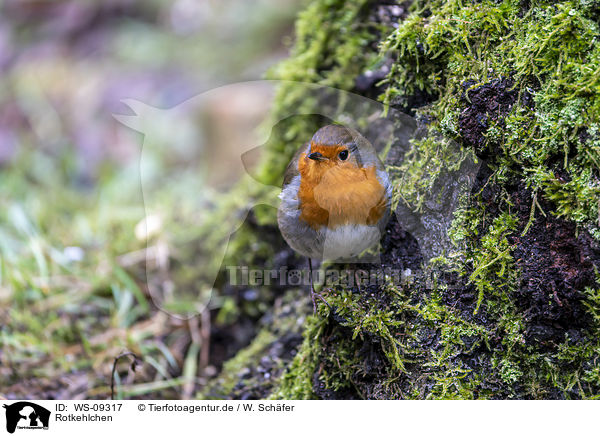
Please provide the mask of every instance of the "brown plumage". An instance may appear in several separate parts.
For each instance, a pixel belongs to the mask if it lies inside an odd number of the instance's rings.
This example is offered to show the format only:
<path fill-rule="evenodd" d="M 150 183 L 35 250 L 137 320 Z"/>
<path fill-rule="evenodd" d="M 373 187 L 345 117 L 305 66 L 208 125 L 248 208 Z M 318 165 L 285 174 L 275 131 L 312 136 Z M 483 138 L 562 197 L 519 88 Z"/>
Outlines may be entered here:
<path fill-rule="evenodd" d="M 298 162 L 301 181 L 298 196 L 300 200 L 301 219 L 316 230 L 325 225 L 332 229 L 348 224 L 375 225 L 384 214 L 386 205 L 385 190 L 377 178 L 375 166 L 360 168 L 348 163 L 337 165 L 329 161 L 327 165 L 310 165 L 308 158 L 303 154 Z"/>

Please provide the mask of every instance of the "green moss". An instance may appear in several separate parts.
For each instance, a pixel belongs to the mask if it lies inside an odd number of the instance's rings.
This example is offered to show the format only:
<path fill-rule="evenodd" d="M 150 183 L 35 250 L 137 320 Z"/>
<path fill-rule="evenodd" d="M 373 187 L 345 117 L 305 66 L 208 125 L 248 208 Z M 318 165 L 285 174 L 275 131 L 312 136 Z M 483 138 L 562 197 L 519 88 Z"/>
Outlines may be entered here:
<path fill-rule="evenodd" d="M 303 336 L 304 340 L 297 354 L 281 378 L 279 385 L 272 393 L 269 398 L 272 399 L 315 399 L 316 397 L 313 391 L 313 375 L 317 366 L 320 353 L 320 346 L 321 336 L 326 323 L 324 319 L 314 316 L 308 318 L 304 329 Z"/>
<path fill-rule="evenodd" d="M 306 300 L 306 291 L 294 288 L 277 298 L 269 316 L 259 322 L 256 335 L 250 343 L 224 364 L 220 374 L 207 385 L 198 396 L 202 398 L 264 398 L 285 388 L 284 371 L 294 366 L 294 362 L 304 353 L 298 352 L 293 360 L 294 351 L 292 344 L 300 341 L 302 330 L 307 340 L 313 331 L 313 336 L 318 336 L 310 326 L 317 328 L 320 319 L 313 317 L 307 317 L 309 307 Z M 226 315 L 237 316 L 239 308 L 234 301 L 229 301 L 223 305 L 215 324 L 220 329 L 225 329 L 231 322 Z M 304 344 L 308 345 L 319 343 L 305 340 Z M 241 307 L 248 312 L 247 308 Z"/>
<path fill-rule="evenodd" d="M 473 267 L 473 271 L 470 275 L 469 280 L 474 283 L 478 292 L 478 297 L 475 312 L 479 309 L 486 292 L 502 292 L 504 287 L 510 285 L 508 279 L 513 260 L 510 252 L 511 248 L 506 236 L 514 231 L 518 220 L 513 216 L 505 212 L 495 219 L 489 228 L 488 233 L 479 240 L 477 250 L 469 251 L 470 257 Z"/>
<path fill-rule="evenodd" d="M 377 53 L 369 49 L 369 45 L 376 42 L 377 27 L 366 19 L 371 0 L 320 0 L 312 2 L 306 10 L 300 14 L 296 24 L 296 41 L 290 58 L 279 65 L 269 73 L 268 78 L 290 82 L 281 84 L 275 98 L 273 113 L 275 119 L 280 114 L 317 112 L 319 102 L 316 97 L 307 95 L 305 87 L 296 86 L 294 82 L 312 83 L 344 90 L 353 90 L 356 76 L 366 69 L 369 64 L 375 61 Z M 280 185 L 283 172 L 292 156 L 299 146 L 310 138 L 319 125 L 314 118 L 297 117 L 292 119 L 285 130 L 268 145 L 268 151 L 261 170 L 260 179 L 267 183 Z"/>
<path fill-rule="evenodd" d="M 432 192 L 442 196 L 445 191 L 437 183 L 441 175 L 446 175 L 460 169 L 462 164 L 468 159 L 474 159 L 472 152 L 458 147 L 451 139 L 432 134 L 424 138 L 413 141 L 412 147 L 407 153 L 400 166 L 388 166 L 388 171 L 394 184 L 394 191 L 393 206 L 397 206 L 400 201 L 407 205 L 416 212 L 422 212 L 424 202 L 431 200 L 438 202 L 441 199 L 432 197 Z"/>
<path fill-rule="evenodd" d="M 598 200 L 600 196 L 600 185 L 591 168 L 587 168 L 577 174 L 573 175 L 571 180 L 567 182 L 559 180 L 552 174 L 548 174 L 543 180 L 544 195 L 558 205 L 555 214 L 560 217 L 567 217 L 576 222 L 581 223 L 588 223 L 592 222 L 596 219 L 598 212 Z"/>
<path fill-rule="evenodd" d="M 458 250 L 445 261 L 467 276 L 478 292 L 475 313 L 485 304 L 487 316 L 492 316 L 494 329 L 487 334 L 502 335 L 502 349 L 492 349 L 490 364 L 509 395 L 520 395 L 513 389 L 523 384 L 529 395 L 542 397 L 557 388 L 570 397 L 578 373 L 560 357 L 564 352 L 540 352 L 524 343 L 525 320 L 513 302 L 511 293 L 518 282 L 519 271 L 512 257 L 510 237 L 526 234 L 538 214 L 551 214 L 575 222 L 598 238 L 599 169 L 598 126 L 600 99 L 600 51 L 595 41 L 600 35 L 597 20 L 597 3 L 562 2 L 558 3 L 534 2 L 527 11 L 516 1 L 465 3 L 458 1 L 426 1 L 413 4 L 413 12 L 382 44 L 382 54 L 397 59 L 384 83 L 389 86 L 382 98 L 385 103 L 402 102 L 419 90 L 433 95 L 437 100 L 418 111 L 428 118 L 429 129 L 461 142 L 464 134 L 458 116 L 470 103 L 464 100 L 464 92 L 500 77 L 510 77 L 520 94 L 500 123 L 490 119 L 484 132 L 484 149 L 492 152 L 487 163 L 494 173 L 487 184 L 503 186 L 521 177 L 533 194 L 529 223 L 519 222 L 511 209 L 509 193 L 494 199 L 498 212 L 491 216 L 479 194 L 472 195 L 456 213 L 450 235 Z M 396 185 L 398 196 L 417 211 L 425 201 L 440 174 L 439 163 L 447 160 L 448 142 L 426 139 L 415 143 L 398 174 Z M 568 341 L 560 347 L 570 350 L 580 364 L 584 355 L 592 356 L 595 345 L 573 350 Z M 555 210 L 543 211 L 537 198 L 543 198 L 555 204 Z M 435 388 L 433 396 L 444 396 L 448 391 Z M 594 313 L 597 302 L 588 304 L 588 311 Z M 531 104 L 526 101 L 525 93 L 533 95 Z M 580 386 L 576 395 L 585 396 Z M 593 326 L 584 333 L 591 335 Z"/>
<path fill-rule="evenodd" d="M 274 334 L 267 330 L 261 330 L 254 339 L 250 345 L 243 349 L 233 358 L 226 362 L 221 372 L 220 377 L 211 383 L 211 385 L 200 394 L 198 399 L 207 399 L 231 396 L 237 384 L 241 382 L 241 375 L 243 370 L 248 368 L 249 365 L 257 365 L 261 358 L 265 353 L 269 345 L 277 338 Z M 245 383 L 252 382 L 251 380 Z"/>
<path fill-rule="evenodd" d="M 350 339 L 352 341 L 359 339 L 363 340 L 367 337 L 375 338 L 379 340 L 381 348 L 389 363 L 395 370 L 405 371 L 402 344 L 395 335 L 397 331 L 401 330 L 405 323 L 398 315 L 405 308 L 401 299 L 397 299 L 388 307 L 378 307 L 375 299 L 365 298 L 359 294 L 354 294 L 347 290 L 342 289 L 339 293 L 335 293 L 329 300 L 331 305 L 336 308 L 337 315 L 348 321 L 340 323 L 342 327 L 349 327 L 352 332 Z M 396 293 L 396 289 L 388 288 L 386 292 Z"/>
<path fill-rule="evenodd" d="M 468 79 L 475 84 L 483 84 L 496 77 L 511 77 L 515 87 L 521 91 L 519 99 L 505 119 L 505 127 L 490 124 L 486 136 L 487 144 L 500 144 L 502 158 L 498 171 L 516 171 L 527 175 L 527 182 L 534 191 L 544 188 L 544 181 L 533 176 L 542 172 L 551 172 L 554 158 L 561 157 L 565 170 L 576 179 L 570 184 L 555 185 L 547 197 L 555 200 L 560 214 L 578 222 L 595 222 L 598 217 L 597 177 L 591 175 L 592 168 L 597 176 L 599 157 L 597 129 L 600 104 L 600 49 L 594 41 L 600 33 L 588 4 L 572 2 L 552 3 L 536 2 L 525 12 L 519 1 L 505 1 L 499 4 L 488 2 L 465 4 L 459 1 L 437 2 L 418 2 L 418 10 L 393 31 L 383 44 L 382 53 L 396 56 L 398 60 L 385 81 L 390 86 L 382 97 L 384 102 L 391 103 L 396 96 L 411 96 L 419 89 L 440 97 L 435 103 L 420 111 L 432 118 L 431 128 L 460 140 L 456 119 L 462 108 L 460 103 L 461 87 Z M 526 89 L 534 95 L 535 113 L 523 105 L 523 93 Z M 418 184 L 412 195 L 427 192 L 427 187 Z M 581 143 L 579 136 L 584 131 L 593 139 Z M 428 160 L 412 157 L 413 166 Z M 420 174 L 416 170 L 408 174 L 418 179 Z M 573 192 L 578 198 L 573 206 Z"/>

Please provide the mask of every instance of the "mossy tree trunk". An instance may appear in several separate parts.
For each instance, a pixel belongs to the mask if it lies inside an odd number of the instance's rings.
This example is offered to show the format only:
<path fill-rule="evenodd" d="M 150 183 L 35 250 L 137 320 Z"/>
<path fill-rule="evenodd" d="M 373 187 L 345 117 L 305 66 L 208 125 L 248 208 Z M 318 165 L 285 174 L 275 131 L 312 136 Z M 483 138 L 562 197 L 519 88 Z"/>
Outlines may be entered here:
<path fill-rule="evenodd" d="M 464 195 L 448 233 L 455 249 L 431 262 L 422 261 L 412 239 L 397 222 L 391 221 L 383 240 L 384 258 L 417 271 L 417 279 L 409 284 L 387 286 L 365 292 L 339 287 L 326 298 L 334 310 L 324 309 L 313 318 L 288 295 L 274 311 L 267 309 L 257 340 L 226 365 L 220 378 L 205 391 L 206 396 L 293 398 L 595 398 L 600 396 L 600 289 L 598 282 L 600 228 L 598 224 L 600 152 L 600 7 L 599 1 L 550 2 L 433 0 L 398 3 L 358 0 L 315 0 L 298 19 L 296 44 L 291 57 L 272 73 L 273 78 L 319 83 L 369 96 L 412 115 L 441 136 L 452 139 L 479 158 L 481 165 L 472 189 Z M 434 180 L 420 184 L 425 159 L 444 152 L 447 142 L 415 141 L 394 187 L 412 206 Z M 271 145 L 264 172 L 279 176 L 300 139 L 309 137 L 315 126 L 303 119 L 287 129 L 288 135 Z M 276 109 L 303 104 L 303 98 L 281 89 Z M 435 276 L 435 287 L 418 278 Z M 290 252 L 282 245 L 279 255 Z M 284 291 L 298 296 L 296 289 Z"/>

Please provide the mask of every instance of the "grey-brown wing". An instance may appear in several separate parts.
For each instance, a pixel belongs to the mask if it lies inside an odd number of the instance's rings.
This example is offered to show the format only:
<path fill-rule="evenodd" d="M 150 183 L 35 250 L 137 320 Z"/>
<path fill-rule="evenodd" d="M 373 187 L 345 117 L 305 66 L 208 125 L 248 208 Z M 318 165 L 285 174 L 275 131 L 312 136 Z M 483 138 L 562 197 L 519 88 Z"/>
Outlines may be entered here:
<path fill-rule="evenodd" d="M 299 174 L 298 167 L 298 161 L 302 153 L 306 152 L 308 147 L 309 143 L 307 142 L 300 147 L 296 152 L 287 167 L 284 173 L 284 177 L 282 187 L 284 187 L 290 183 L 295 176 Z"/>

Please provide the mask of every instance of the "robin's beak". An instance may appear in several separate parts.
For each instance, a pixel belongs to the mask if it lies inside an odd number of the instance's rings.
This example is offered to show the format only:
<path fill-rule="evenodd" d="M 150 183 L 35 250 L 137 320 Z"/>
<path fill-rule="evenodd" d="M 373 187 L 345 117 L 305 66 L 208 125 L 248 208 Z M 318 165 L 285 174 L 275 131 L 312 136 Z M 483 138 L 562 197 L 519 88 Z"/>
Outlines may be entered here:
<path fill-rule="evenodd" d="M 328 160 L 328 159 L 318 152 L 314 152 L 310 154 L 309 153 L 308 158 L 317 161 L 321 161 Z"/>

